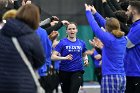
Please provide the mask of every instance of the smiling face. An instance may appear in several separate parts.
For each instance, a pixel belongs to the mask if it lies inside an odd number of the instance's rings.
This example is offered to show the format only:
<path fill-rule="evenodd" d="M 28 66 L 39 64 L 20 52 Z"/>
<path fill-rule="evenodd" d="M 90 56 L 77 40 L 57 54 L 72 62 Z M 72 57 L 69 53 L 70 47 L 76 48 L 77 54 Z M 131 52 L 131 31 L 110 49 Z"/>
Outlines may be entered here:
<path fill-rule="evenodd" d="M 67 30 L 66 33 L 67 33 L 69 38 L 74 39 L 72 38 L 76 38 L 76 35 L 78 31 L 76 25 L 73 23 L 72 23 L 67 26 Z"/>

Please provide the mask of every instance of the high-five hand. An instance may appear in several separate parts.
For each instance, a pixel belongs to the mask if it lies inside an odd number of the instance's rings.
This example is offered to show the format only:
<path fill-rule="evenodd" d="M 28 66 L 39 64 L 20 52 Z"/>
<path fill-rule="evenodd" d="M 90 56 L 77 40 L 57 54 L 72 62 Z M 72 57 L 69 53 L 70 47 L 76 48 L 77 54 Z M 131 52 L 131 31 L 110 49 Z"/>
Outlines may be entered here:
<path fill-rule="evenodd" d="M 86 4 L 85 3 L 85 8 L 87 12 L 88 10 L 91 11 L 91 6 Z"/>

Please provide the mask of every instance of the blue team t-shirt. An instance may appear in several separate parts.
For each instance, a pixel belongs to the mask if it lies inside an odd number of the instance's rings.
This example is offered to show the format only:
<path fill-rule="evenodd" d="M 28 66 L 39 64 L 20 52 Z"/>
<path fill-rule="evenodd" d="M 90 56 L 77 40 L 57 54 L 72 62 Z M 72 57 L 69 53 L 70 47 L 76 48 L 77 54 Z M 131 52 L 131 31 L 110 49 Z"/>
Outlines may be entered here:
<path fill-rule="evenodd" d="M 140 20 L 136 21 L 136 22 L 132 24 L 131 28 L 127 36 L 127 38 L 131 41 L 134 46 L 135 44 L 135 46 L 131 48 L 127 48 L 126 51 L 125 60 L 124 58 L 125 66 L 126 76 L 133 76 L 140 77 Z"/>
<path fill-rule="evenodd" d="M 63 60 L 61 61 L 59 70 L 64 71 L 70 72 L 77 71 L 82 71 L 83 69 L 83 65 L 82 54 L 87 50 L 85 44 L 82 40 L 76 39 L 76 41 L 74 42 L 71 41 L 66 38 L 65 38 L 61 40 L 60 40 L 59 44 L 56 46 L 55 51 L 59 52 L 61 55 L 62 56 L 64 57 L 68 55 L 68 54 L 72 54 L 73 55 L 73 59 L 71 60 Z"/>

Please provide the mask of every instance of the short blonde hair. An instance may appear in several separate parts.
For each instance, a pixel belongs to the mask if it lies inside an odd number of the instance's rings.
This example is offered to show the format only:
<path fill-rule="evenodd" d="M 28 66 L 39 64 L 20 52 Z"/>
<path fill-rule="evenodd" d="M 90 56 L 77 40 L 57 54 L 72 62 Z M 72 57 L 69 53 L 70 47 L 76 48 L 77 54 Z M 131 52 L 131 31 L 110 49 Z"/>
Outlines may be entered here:
<path fill-rule="evenodd" d="M 3 20 L 7 20 L 11 18 L 15 18 L 16 16 L 17 10 L 11 9 L 13 10 L 10 10 L 5 13 L 4 14 L 2 18 Z"/>

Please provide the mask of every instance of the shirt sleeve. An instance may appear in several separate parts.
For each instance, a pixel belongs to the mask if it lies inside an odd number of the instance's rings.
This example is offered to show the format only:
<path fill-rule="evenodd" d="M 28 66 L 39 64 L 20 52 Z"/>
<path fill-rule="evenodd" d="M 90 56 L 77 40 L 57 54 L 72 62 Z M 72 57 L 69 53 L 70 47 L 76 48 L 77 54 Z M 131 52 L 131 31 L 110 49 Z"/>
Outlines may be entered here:
<path fill-rule="evenodd" d="M 89 11 L 86 11 L 86 15 L 89 23 L 91 27 L 93 32 L 104 44 L 105 45 L 109 45 L 111 40 L 113 39 L 111 34 L 108 32 L 104 32 L 99 26 L 92 15 L 93 14 Z"/>
<path fill-rule="evenodd" d="M 138 45 L 136 44 L 140 44 L 140 25 L 137 25 L 136 27 L 132 29 L 132 30 L 127 36 L 127 43 L 131 43 L 133 46 Z M 133 31 L 133 29 L 134 29 L 134 30 Z M 131 44 L 129 44 L 129 45 L 130 45 Z"/>
<path fill-rule="evenodd" d="M 86 50 L 87 51 L 86 45 L 83 41 L 83 48 L 82 52 L 83 54 Z"/>
<path fill-rule="evenodd" d="M 62 48 L 63 44 L 61 41 L 56 45 L 56 46 L 54 50 L 60 53 L 61 53 Z"/>
<path fill-rule="evenodd" d="M 105 29 L 106 20 L 97 12 L 93 15 L 96 21 L 100 26 L 100 27 L 104 27 Z"/>

